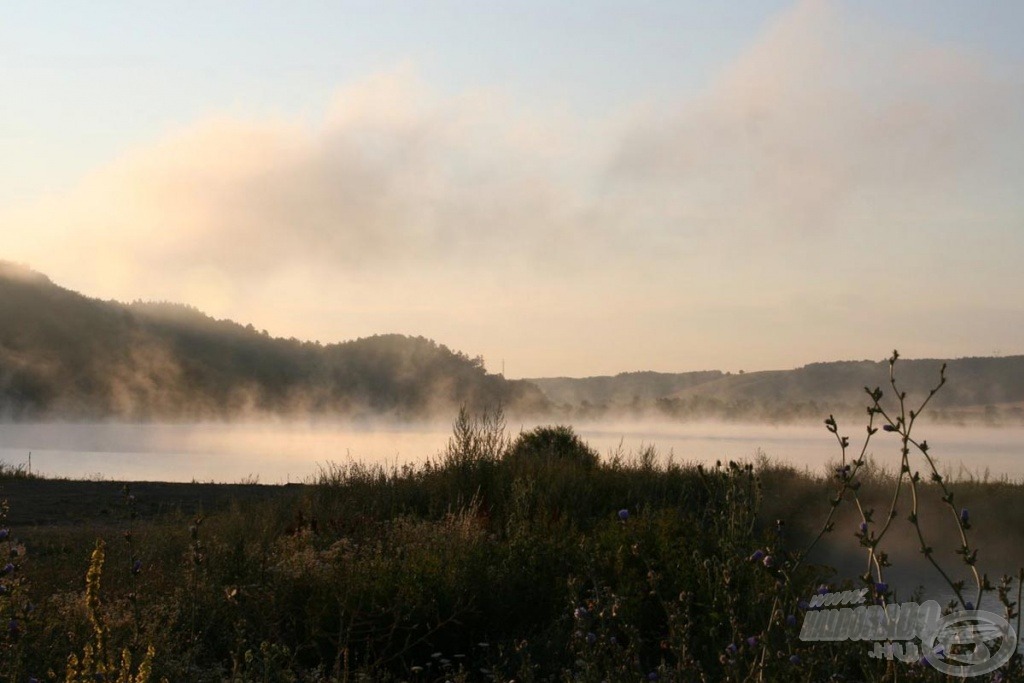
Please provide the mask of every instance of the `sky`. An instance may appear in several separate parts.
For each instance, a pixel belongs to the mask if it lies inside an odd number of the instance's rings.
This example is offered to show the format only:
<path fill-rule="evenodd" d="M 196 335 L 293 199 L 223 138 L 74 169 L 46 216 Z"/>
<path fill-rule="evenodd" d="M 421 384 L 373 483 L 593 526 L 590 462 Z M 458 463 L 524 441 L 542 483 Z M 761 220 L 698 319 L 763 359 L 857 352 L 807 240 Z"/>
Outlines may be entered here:
<path fill-rule="evenodd" d="M 639 370 L 782 369 L 822 360 L 884 358 L 896 347 L 908 358 L 1024 354 L 1024 40 L 1024 3 L 896 0 L 751 0 L 744 3 L 485 1 L 375 2 L 35 2 L 5 6 L 0 27 L 0 258 L 27 264 L 64 286 L 101 299 L 179 301 L 278 335 L 331 342 L 390 332 L 428 336 L 513 377 L 584 376 Z"/>

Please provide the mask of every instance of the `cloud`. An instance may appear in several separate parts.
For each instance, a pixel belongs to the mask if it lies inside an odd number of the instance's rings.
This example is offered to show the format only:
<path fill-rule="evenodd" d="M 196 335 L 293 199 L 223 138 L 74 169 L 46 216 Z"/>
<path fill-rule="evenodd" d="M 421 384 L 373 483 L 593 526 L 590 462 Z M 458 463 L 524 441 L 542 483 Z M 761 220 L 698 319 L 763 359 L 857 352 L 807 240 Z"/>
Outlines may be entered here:
<path fill-rule="evenodd" d="M 795 319 L 815 319 L 814 309 L 829 300 L 829 322 L 866 304 L 873 288 L 918 288 L 934 297 L 963 295 L 930 266 L 937 258 L 949 269 L 990 261 L 986 288 L 1024 285 L 993 241 L 1016 240 L 1022 206 L 1015 190 L 1024 176 L 1024 131 L 1021 82 L 1001 80 L 983 55 L 971 55 L 881 27 L 834 2 L 809 0 L 783 13 L 696 98 L 630 103 L 602 120 L 559 109 L 526 111 L 511 93 L 493 89 L 442 95 L 406 66 L 345 86 L 318 124 L 210 118 L 133 152 L 86 177 L 74 192 L 3 212 L 3 251 L 82 291 L 108 296 L 182 299 L 232 318 L 269 320 L 276 332 L 329 339 L 406 326 L 475 352 L 512 344 L 544 353 L 530 327 L 541 326 L 553 346 L 545 352 L 563 359 L 593 340 L 598 319 L 620 316 L 601 353 L 618 354 L 617 368 L 685 363 L 667 358 L 676 347 L 698 367 L 715 365 L 713 347 L 733 351 L 738 325 L 714 316 L 701 339 L 678 343 L 688 320 L 703 320 L 708 310 L 745 310 L 749 306 L 800 306 Z M 654 351 L 664 360 L 630 359 L 630 336 L 661 335 Z M 524 329 L 503 331 L 500 343 L 473 327 L 498 326 L 512 314 Z M 891 268 L 879 246 L 900 243 L 901 268 Z M 775 348 L 797 348 L 795 329 L 776 331 Z M 885 320 L 871 322 L 859 339 L 872 335 Z M 346 324 L 304 321 L 345 316 Z M 967 235 L 989 234 L 988 247 Z M 443 312 L 449 322 L 431 324 Z"/>
<path fill-rule="evenodd" d="M 993 174 L 992 157 L 1001 145 L 1022 146 L 1021 87 L 996 81 L 978 57 L 921 42 L 852 15 L 837 3 L 814 0 L 800 3 L 772 23 L 753 46 L 725 70 L 699 101 L 684 103 L 638 125 L 622 144 L 611 183 L 629 195 L 637 186 L 665 194 L 677 214 L 716 230 L 759 234 L 769 239 L 805 237 L 849 227 L 867 212 L 898 226 L 910 214 L 920 223 L 937 218 L 950 208 L 963 213 L 982 209 L 963 180 L 969 173 L 980 173 L 986 182 L 1002 182 Z"/>
<path fill-rule="evenodd" d="M 139 149 L 87 178 L 71 196 L 53 198 L 16 216 L 53 246 L 71 241 L 91 252 L 99 270 L 112 261 L 131 262 L 144 272 L 211 265 L 234 277 L 266 276 L 267 271 L 308 264 L 352 270 L 405 267 L 409 261 L 450 261 L 482 256 L 493 261 L 527 249 L 539 237 L 557 245 L 567 224 L 566 210 L 574 203 L 558 173 L 560 136 L 538 128 L 526 117 L 507 116 L 498 95 L 473 92 L 442 101 L 407 69 L 374 76 L 341 91 L 324 122 L 314 129 L 278 122 L 250 122 L 219 119 L 201 122 L 151 147 Z"/>

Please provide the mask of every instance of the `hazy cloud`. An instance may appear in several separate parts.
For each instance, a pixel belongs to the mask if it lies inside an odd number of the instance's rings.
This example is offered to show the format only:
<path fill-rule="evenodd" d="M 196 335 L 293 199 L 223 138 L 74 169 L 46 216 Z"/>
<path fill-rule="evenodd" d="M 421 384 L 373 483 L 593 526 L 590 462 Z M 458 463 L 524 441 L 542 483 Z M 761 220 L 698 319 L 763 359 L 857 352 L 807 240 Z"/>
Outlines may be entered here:
<path fill-rule="evenodd" d="M 694 369 L 721 364 L 741 324 L 706 312 L 797 306 L 792 330 L 774 330 L 765 350 L 743 362 L 750 368 L 855 352 L 887 323 L 856 312 L 877 296 L 870 288 L 919 287 L 933 297 L 1024 285 L 1004 249 L 1009 239 L 1020 254 L 1024 134 L 1021 82 L 1002 79 L 984 55 L 968 55 L 879 27 L 831 2 L 808 1 L 782 14 L 694 100 L 626 103 L 615 116 L 596 121 L 564 110 L 525 111 L 507 91 L 438 94 L 408 66 L 344 87 L 321 122 L 205 120 L 94 172 L 72 193 L 3 212 L 3 250 L 69 285 L 103 296 L 181 299 L 223 315 L 273 326 L 275 332 L 333 339 L 388 329 L 434 334 L 453 346 L 493 355 L 520 348 L 533 375 L 549 370 L 539 355 L 598 369 L 577 351 L 587 347 L 608 366 Z M 815 353 L 808 338 L 840 319 L 850 326 L 849 346 Z M 934 269 L 935 262 L 953 271 L 976 262 L 987 264 L 982 286 L 951 284 Z M 883 247 L 895 239 L 903 249 L 899 277 Z M 699 340 L 688 337 L 687 322 L 710 319 Z M 658 335 L 638 351 L 636 338 Z"/>
<path fill-rule="evenodd" d="M 757 43 L 721 74 L 715 85 L 696 102 L 685 102 L 638 123 L 621 148 L 613 177 L 625 198 L 640 188 L 665 194 L 681 214 L 701 224 L 742 233 L 759 232 L 771 238 L 811 236 L 871 217 L 895 227 L 911 216 L 915 225 L 943 216 L 951 207 L 963 216 L 985 207 L 970 191 L 979 180 L 1003 184 L 993 163 L 1000 147 L 1022 148 L 1021 86 L 997 81 L 977 57 L 931 45 L 862 20 L 832 1 L 802 2 L 770 25 Z"/>

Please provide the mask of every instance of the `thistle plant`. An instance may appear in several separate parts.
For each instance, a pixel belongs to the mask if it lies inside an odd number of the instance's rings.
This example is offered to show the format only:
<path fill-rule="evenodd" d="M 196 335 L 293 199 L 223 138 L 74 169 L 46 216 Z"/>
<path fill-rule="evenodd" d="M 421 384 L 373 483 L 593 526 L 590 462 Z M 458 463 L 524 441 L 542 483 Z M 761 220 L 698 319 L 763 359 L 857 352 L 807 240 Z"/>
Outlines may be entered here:
<path fill-rule="evenodd" d="M 32 608 L 24 593 L 24 581 L 19 561 L 24 555 L 24 547 L 16 541 L 8 527 L 7 521 L 9 508 L 7 500 L 0 500 L 0 676 L 5 676 L 10 680 L 21 680 L 24 656 L 23 635 Z"/>
<path fill-rule="evenodd" d="M 197 595 L 199 588 L 201 569 L 205 559 L 205 551 L 203 543 L 200 537 L 200 527 L 204 519 L 202 515 L 195 517 L 189 528 L 190 541 L 189 550 L 189 586 L 190 614 L 187 673 L 190 675 L 195 664 L 199 638 L 198 633 L 198 600 Z"/>
<path fill-rule="evenodd" d="M 835 470 L 837 489 L 830 502 L 831 509 L 820 530 L 797 560 L 797 565 L 808 555 L 824 535 L 834 530 L 836 513 L 842 503 L 849 500 L 855 505 L 860 521 L 855 535 L 866 553 L 866 569 L 861 578 L 877 599 L 885 601 L 891 592 L 885 577 L 885 568 L 891 565 L 888 556 L 882 549 L 882 543 L 899 515 L 898 506 L 906 491 L 910 495 L 908 520 L 913 529 L 920 551 L 956 597 L 950 608 L 973 609 L 980 605 L 984 592 L 994 590 L 987 577 L 979 572 L 977 565 L 978 551 L 969 540 L 970 516 L 967 508 L 957 508 L 954 493 L 938 468 L 927 441 L 917 437 L 913 428 L 930 402 L 946 383 L 946 365 L 942 364 L 937 381 L 917 407 L 912 409 L 907 394 L 897 382 L 896 369 L 899 353 L 895 350 L 889 359 L 889 384 L 896 404 L 888 409 L 882 404 L 886 393 L 879 387 L 864 389 L 870 400 L 866 433 L 858 455 L 852 459 L 848 454 L 850 438 L 841 434 L 836 419 L 831 415 L 825 421 L 826 429 L 836 437 L 842 458 Z M 894 435 L 899 442 L 900 464 L 887 509 L 879 519 L 874 509 L 866 507 L 859 493 L 869 444 L 879 431 Z M 949 570 L 937 560 L 933 546 L 928 543 L 920 512 L 925 476 L 937 488 L 959 543 L 956 552 L 972 577 L 971 595 L 967 591 L 964 580 L 953 580 Z"/>
<path fill-rule="evenodd" d="M 138 602 L 137 579 L 142 569 L 142 562 L 135 552 L 134 536 L 135 530 L 135 521 L 137 517 L 137 508 L 136 497 L 131 491 L 130 485 L 125 483 L 122 490 L 123 497 L 128 516 L 128 524 L 124 534 L 124 538 L 127 550 L 129 587 L 128 599 L 132 607 L 133 627 L 132 646 L 137 647 L 139 642 L 141 617 Z"/>
<path fill-rule="evenodd" d="M 97 539 L 86 576 L 85 607 L 92 634 L 91 642 L 84 645 L 81 657 L 74 653 L 68 657 L 65 679 L 65 683 L 82 683 L 98 681 L 104 683 L 148 683 L 152 674 L 152 663 L 156 650 L 150 645 L 137 669 L 133 673 L 133 657 L 130 649 L 124 646 L 117 660 L 109 645 L 110 633 L 105 620 L 100 594 L 105 555 L 105 542 Z"/>

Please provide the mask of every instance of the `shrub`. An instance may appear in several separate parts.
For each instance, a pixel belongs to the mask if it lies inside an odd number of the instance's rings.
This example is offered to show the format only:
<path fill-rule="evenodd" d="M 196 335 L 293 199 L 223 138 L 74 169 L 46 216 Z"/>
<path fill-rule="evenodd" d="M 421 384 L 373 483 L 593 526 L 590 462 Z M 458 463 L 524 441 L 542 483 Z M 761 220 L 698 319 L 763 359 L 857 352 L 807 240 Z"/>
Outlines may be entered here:
<path fill-rule="evenodd" d="M 561 461 L 573 464 L 585 469 L 592 469 L 598 466 L 600 460 L 597 452 L 591 448 L 575 433 L 571 427 L 559 425 L 560 426 L 542 426 L 525 433 L 521 433 L 512 445 L 506 458 L 512 463 L 523 466 L 538 462 Z"/>

